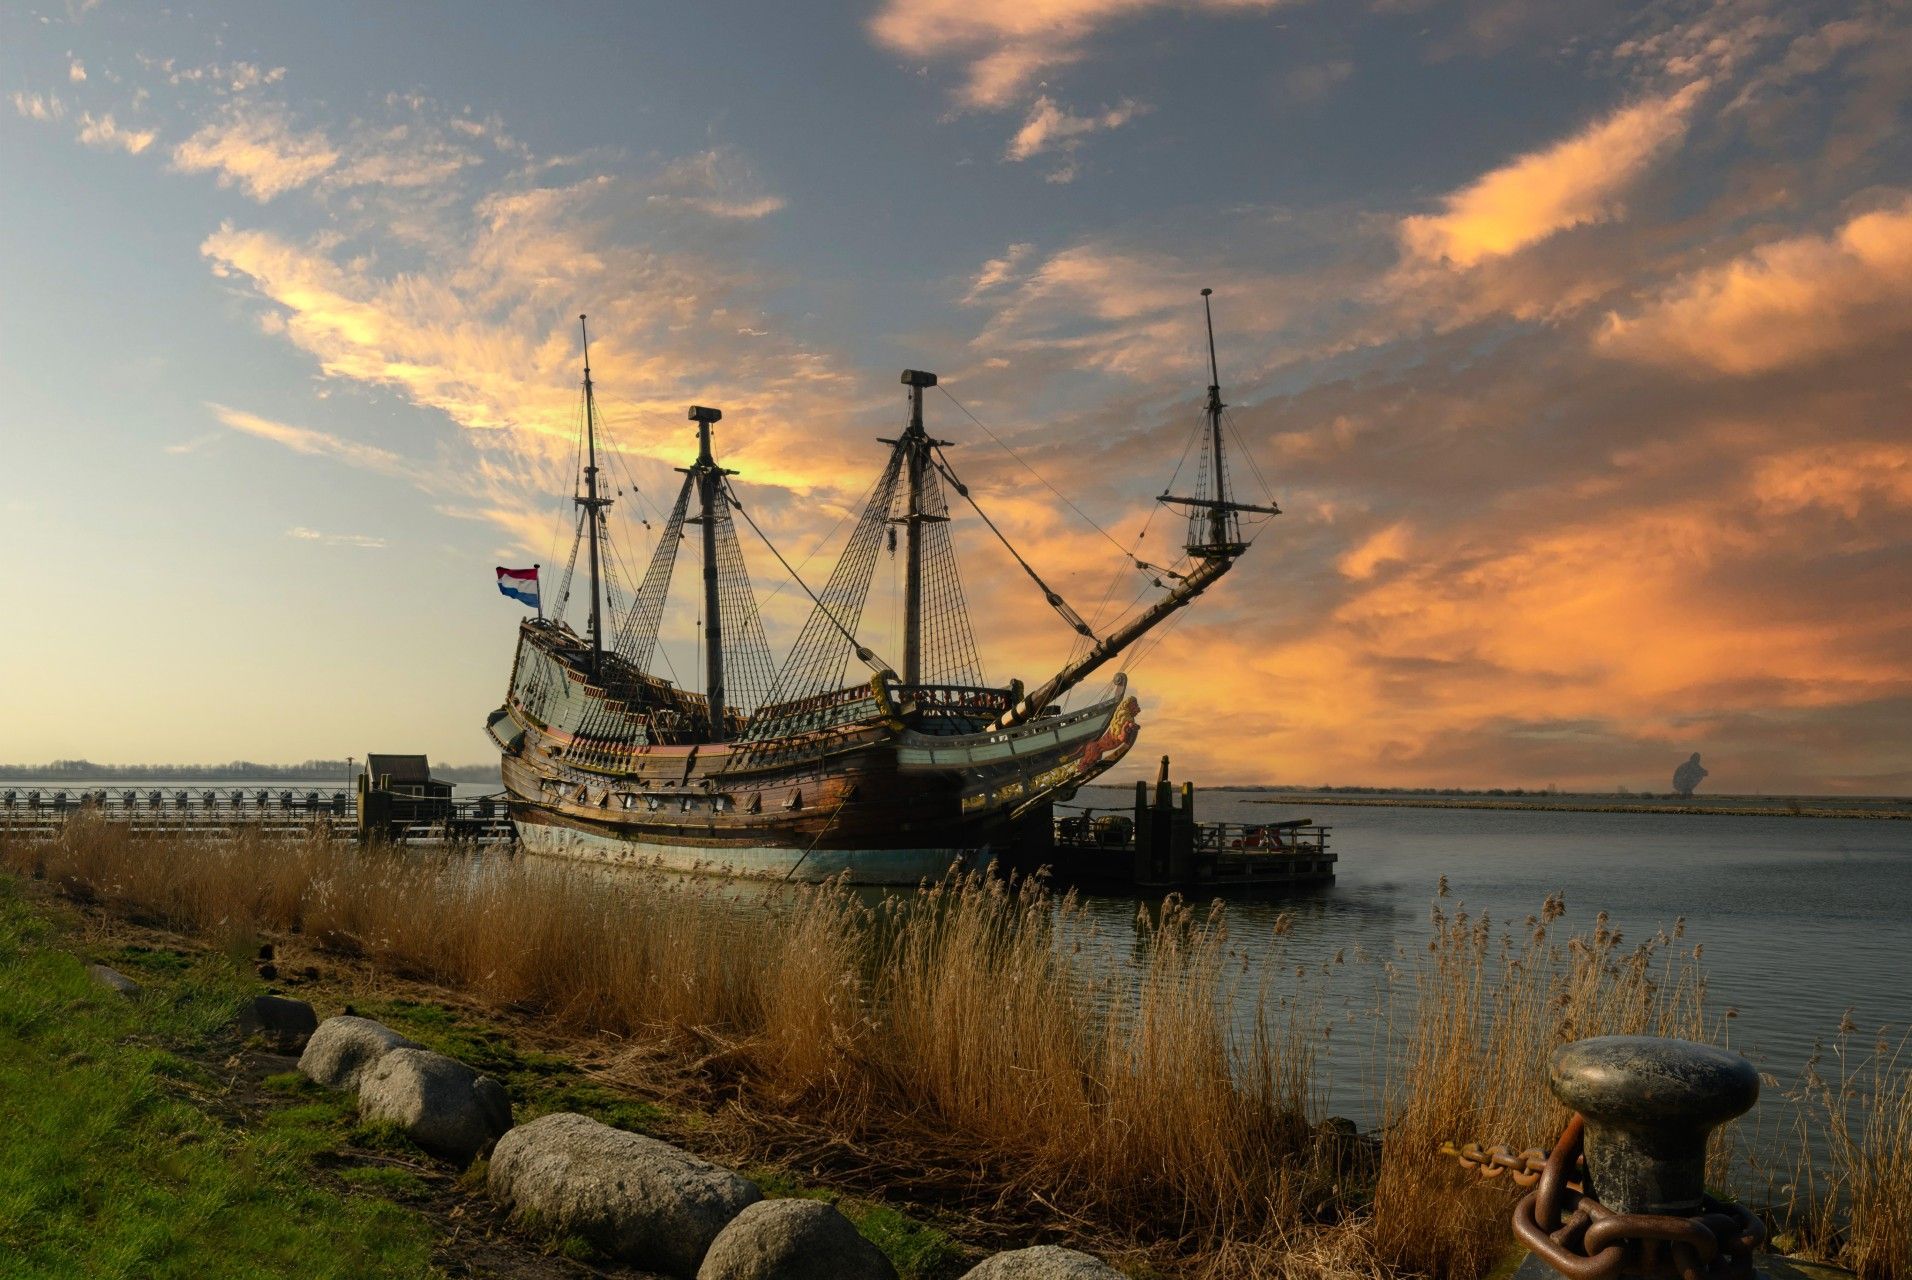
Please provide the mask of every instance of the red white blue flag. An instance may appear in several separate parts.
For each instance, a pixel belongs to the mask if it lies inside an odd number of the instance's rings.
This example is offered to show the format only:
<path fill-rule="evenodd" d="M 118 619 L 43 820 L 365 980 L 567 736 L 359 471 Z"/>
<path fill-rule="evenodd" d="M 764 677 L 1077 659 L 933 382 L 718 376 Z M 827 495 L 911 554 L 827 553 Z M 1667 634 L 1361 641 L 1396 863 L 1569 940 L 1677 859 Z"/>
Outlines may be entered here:
<path fill-rule="evenodd" d="M 498 587 L 503 594 L 534 608 L 541 608 L 538 565 L 528 569 L 513 569 L 500 566 L 496 570 Z"/>

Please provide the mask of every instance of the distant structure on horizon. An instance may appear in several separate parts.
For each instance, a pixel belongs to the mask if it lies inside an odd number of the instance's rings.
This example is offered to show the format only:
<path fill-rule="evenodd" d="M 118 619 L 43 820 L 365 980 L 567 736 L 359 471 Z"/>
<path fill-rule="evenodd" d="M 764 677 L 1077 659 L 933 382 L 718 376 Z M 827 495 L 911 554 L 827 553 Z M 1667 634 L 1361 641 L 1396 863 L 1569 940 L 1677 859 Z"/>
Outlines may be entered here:
<path fill-rule="evenodd" d="M 1694 791 L 1710 772 L 1700 764 L 1700 753 L 1694 752 L 1687 761 L 1678 766 L 1672 776 L 1673 788 L 1681 798 L 1690 798 Z"/>

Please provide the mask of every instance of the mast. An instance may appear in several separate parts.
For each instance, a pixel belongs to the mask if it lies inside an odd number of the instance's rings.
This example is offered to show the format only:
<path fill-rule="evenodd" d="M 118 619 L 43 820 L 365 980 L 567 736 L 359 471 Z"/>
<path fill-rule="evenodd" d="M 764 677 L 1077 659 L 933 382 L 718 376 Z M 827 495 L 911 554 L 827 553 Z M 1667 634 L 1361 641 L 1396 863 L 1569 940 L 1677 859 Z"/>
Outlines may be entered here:
<path fill-rule="evenodd" d="M 612 500 L 599 497 L 597 480 L 598 472 L 595 455 L 595 419 L 594 392 L 588 357 L 588 332 L 585 315 L 579 315 L 583 349 L 587 439 L 586 496 L 573 500 L 588 512 L 589 536 L 591 672 L 594 678 L 600 674 L 603 653 L 601 572 L 600 565 L 601 511 L 611 505 Z"/>
<path fill-rule="evenodd" d="M 925 477 L 931 463 L 930 448 L 949 443 L 933 440 L 925 433 L 923 415 L 923 389 L 937 385 L 937 374 L 928 371 L 904 370 L 900 381 L 911 388 L 911 416 L 907 430 L 897 444 L 905 453 L 906 514 L 899 523 L 905 524 L 906 558 L 903 683 L 913 687 L 922 683 L 922 662 L 923 524 L 943 520 L 948 517 L 928 514 L 922 509 Z"/>
<path fill-rule="evenodd" d="M 699 454 L 694 466 L 686 470 L 698 487 L 703 565 L 706 664 L 705 681 L 710 741 L 724 741 L 726 699 L 717 542 L 717 508 L 723 497 L 723 477 L 730 473 L 716 465 L 711 446 L 711 425 L 722 418 L 721 410 L 694 405 L 689 409 L 688 418 L 698 424 Z"/>
<path fill-rule="evenodd" d="M 1214 497 L 1180 497 L 1164 494 L 1157 501 L 1188 508 L 1196 513 L 1186 551 L 1197 563 L 1170 592 L 1132 621 L 1096 642 L 1084 656 L 1070 663 L 1040 687 L 1026 695 L 989 727 L 996 731 L 1023 723 L 1203 592 L 1228 571 L 1247 548 L 1239 533 L 1239 514 L 1245 511 L 1279 516 L 1279 507 L 1239 503 L 1229 499 L 1223 449 L 1222 412 L 1226 406 L 1221 398 L 1209 299 L 1212 289 L 1202 289 L 1211 375 L 1205 412 L 1214 469 Z"/>

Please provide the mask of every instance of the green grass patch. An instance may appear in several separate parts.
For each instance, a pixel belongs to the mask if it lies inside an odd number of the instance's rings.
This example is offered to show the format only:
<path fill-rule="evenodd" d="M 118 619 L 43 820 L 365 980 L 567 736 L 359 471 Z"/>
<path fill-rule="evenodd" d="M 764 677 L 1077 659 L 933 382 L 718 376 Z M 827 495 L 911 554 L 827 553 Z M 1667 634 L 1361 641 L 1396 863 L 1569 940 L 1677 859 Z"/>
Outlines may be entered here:
<path fill-rule="evenodd" d="M 341 1168 L 336 1175 L 349 1184 L 397 1199 L 422 1198 L 430 1190 L 425 1180 L 413 1171 L 389 1165 L 366 1164 Z"/>
<path fill-rule="evenodd" d="M 100 958 L 136 973 L 146 989 L 131 1002 L 93 983 L 80 960 L 57 949 L 60 933 L 47 913 L 26 901 L 16 878 L 0 874 L 0 1130 L 8 1135 L 7 1159 L 0 1162 L 0 1252 L 7 1277 L 155 1278 L 218 1277 L 429 1277 L 432 1228 L 422 1217 L 381 1198 L 337 1193 L 315 1179 L 308 1156 L 340 1141 L 346 1104 L 315 1099 L 277 1110 L 249 1129 L 193 1105 L 193 1091 L 219 1082 L 188 1056 L 224 1039 L 241 1000 L 258 989 L 251 975 L 225 956 L 127 948 Z"/>
<path fill-rule="evenodd" d="M 576 1112 L 617 1128 L 657 1136 L 670 1122 L 682 1118 L 658 1104 L 629 1097 L 591 1080 L 562 1058 L 518 1047 L 507 1033 L 479 1019 L 439 1004 L 401 999 L 372 1002 L 357 1007 L 362 1014 L 386 1024 L 435 1051 L 449 1055 L 500 1081 L 511 1099 L 517 1124 L 556 1112 Z"/>
<path fill-rule="evenodd" d="M 865 1238 L 875 1245 L 889 1258 L 903 1280 L 940 1280 L 960 1274 L 972 1260 L 965 1249 L 944 1232 L 881 1203 L 841 1194 L 831 1189 L 806 1185 L 787 1170 L 760 1166 L 744 1173 L 769 1198 L 806 1198 L 834 1204 Z"/>

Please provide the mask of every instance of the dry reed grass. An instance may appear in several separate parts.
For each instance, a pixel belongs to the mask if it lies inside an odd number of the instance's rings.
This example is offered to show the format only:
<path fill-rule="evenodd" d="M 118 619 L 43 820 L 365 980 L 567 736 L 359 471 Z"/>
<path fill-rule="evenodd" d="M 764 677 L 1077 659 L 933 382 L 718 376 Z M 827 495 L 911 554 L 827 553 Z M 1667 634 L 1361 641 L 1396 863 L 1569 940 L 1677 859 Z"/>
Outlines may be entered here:
<path fill-rule="evenodd" d="M 1674 932 L 1628 948 L 1602 915 L 1589 935 L 1562 937 L 1557 898 L 1511 933 L 1440 902 L 1426 953 L 1398 957 L 1385 986 L 1402 1000 L 1376 1024 L 1385 1136 L 1377 1170 L 1342 1133 L 1310 1127 L 1318 1010 L 1292 991 L 1246 986 L 1248 972 L 1289 972 L 1231 946 L 1224 913 L 1171 902 L 1137 918 L 1138 976 L 1114 980 L 1081 948 L 1095 928 L 1075 902 L 1034 885 L 962 877 L 871 905 L 836 884 L 780 890 L 656 874 L 641 881 L 564 863 L 247 840 L 138 842 L 103 824 L 77 821 L 53 844 L 0 844 L 0 861 L 124 913 L 217 939 L 296 931 L 322 947 L 540 1018 L 556 1030 L 643 1042 L 731 1088 L 740 1111 L 797 1113 L 843 1139 L 918 1143 L 927 1164 L 966 1170 L 970 1194 L 993 1187 L 995 1210 L 1143 1251 L 1178 1274 L 1201 1277 L 1480 1276 L 1506 1248 L 1508 1198 L 1433 1155 L 1442 1141 L 1472 1137 L 1547 1146 L 1565 1118 L 1544 1088 L 1546 1055 L 1560 1042 L 1614 1031 L 1706 1036 L 1699 954 Z M 1876 1062 L 1874 1108 L 1837 1143 L 1837 1188 L 1855 1212 L 1912 1204 L 1912 1079 L 1896 1056 Z M 1892 1229 L 1825 1228 L 1871 1280 L 1907 1275 L 1903 1208 Z"/>

